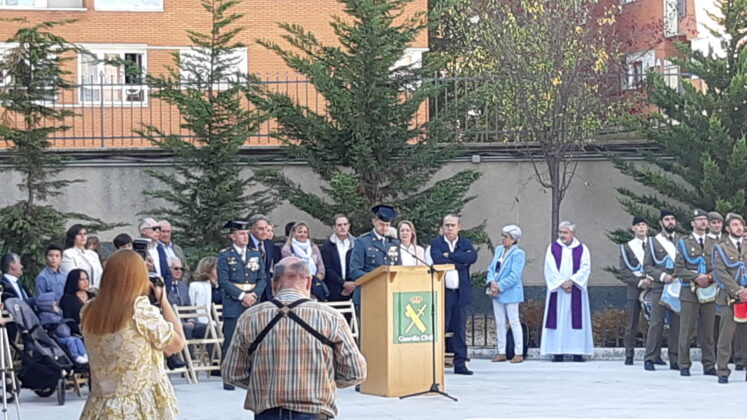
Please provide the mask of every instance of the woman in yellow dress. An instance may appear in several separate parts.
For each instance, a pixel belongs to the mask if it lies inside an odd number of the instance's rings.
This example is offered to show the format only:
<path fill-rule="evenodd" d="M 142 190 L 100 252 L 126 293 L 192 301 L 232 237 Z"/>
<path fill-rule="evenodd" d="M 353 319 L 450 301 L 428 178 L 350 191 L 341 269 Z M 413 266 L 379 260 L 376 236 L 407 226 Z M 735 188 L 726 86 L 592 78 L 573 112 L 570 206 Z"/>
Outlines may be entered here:
<path fill-rule="evenodd" d="M 164 369 L 164 353 L 170 355 L 183 349 L 185 340 L 181 324 L 174 313 L 161 287 L 153 288 L 149 279 L 145 263 L 137 253 L 129 250 L 119 250 L 109 259 L 102 276 L 99 294 L 81 310 L 81 329 L 88 349 L 91 378 L 91 390 L 80 419 L 175 419 L 178 413 L 177 403 L 174 391 Z M 159 303 L 156 307 L 149 302 L 148 293 L 152 288 Z"/>

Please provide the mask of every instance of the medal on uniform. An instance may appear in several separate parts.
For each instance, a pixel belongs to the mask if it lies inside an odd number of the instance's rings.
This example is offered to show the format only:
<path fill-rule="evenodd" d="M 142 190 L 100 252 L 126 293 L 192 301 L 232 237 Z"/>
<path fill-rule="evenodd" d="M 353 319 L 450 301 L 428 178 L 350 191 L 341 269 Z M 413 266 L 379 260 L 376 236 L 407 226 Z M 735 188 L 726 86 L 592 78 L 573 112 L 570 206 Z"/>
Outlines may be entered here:
<path fill-rule="evenodd" d="M 250 257 L 246 267 L 246 268 L 253 272 L 255 272 L 259 270 L 259 257 Z"/>
<path fill-rule="evenodd" d="M 229 265 L 233 265 L 237 264 L 237 261 L 235 257 L 231 256 L 232 257 L 229 257 L 227 262 Z"/>

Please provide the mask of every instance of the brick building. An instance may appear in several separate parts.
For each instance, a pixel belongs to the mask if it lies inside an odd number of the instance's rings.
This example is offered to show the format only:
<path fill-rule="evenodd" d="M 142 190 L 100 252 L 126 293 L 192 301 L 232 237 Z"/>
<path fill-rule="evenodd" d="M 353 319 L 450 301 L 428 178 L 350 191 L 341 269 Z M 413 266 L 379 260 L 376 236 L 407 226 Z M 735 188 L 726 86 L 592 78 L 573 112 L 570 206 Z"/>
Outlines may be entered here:
<path fill-rule="evenodd" d="M 621 0 L 620 11 L 617 20 L 617 30 L 626 52 L 627 78 L 623 82 L 624 88 L 633 89 L 639 87 L 649 69 L 654 69 L 664 73 L 671 86 L 678 86 L 680 69 L 668 59 L 678 54 L 674 45 L 677 41 L 689 44 L 702 52 L 707 53 L 710 45 L 718 55 L 723 53 L 717 40 L 707 29 L 717 27 L 709 15 L 711 13 L 719 15 L 715 0 Z"/>
<path fill-rule="evenodd" d="M 26 17 L 31 23 L 77 18 L 75 23 L 58 27 L 54 31 L 71 42 L 85 47 L 101 58 L 119 57 L 151 73 L 161 73 L 166 65 L 173 64 L 172 54 L 190 48 L 186 30 L 208 32 L 209 16 L 198 0 L 0 0 L 0 18 Z M 56 106 L 68 107 L 79 114 L 64 140 L 53 142 L 57 147 L 145 146 L 132 132 L 141 122 L 178 125 L 178 117 L 173 110 L 149 98 L 147 87 L 140 86 L 124 73 L 124 68 L 97 64 L 83 56 L 74 61 L 71 78 L 78 87 L 71 92 L 58 93 L 54 101 Z M 256 39 L 267 39 L 286 45 L 280 36 L 283 32 L 276 26 L 280 22 L 295 23 L 316 34 L 323 43 L 334 43 L 336 39 L 329 24 L 332 15 L 343 15 L 342 5 L 334 0 L 245 0 L 232 10 L 246 15 L 237 23 L 247 28 L 235 39 L 247 45 L 236 52 L 237 70 L 255 74 L 283 89 L 298 92 L 302 100 L 319 101 L 306 82 L 293 75 L 278 56 L 256 43 Z M 427 47 L 427 33 L 423 32 L 402 59 L 407 62 L 418 61 Z M 21 24 L 4 22 L 0 27 L 0 39 L 8 39 Z M 424 11 L 427 7 L 427 0 L 413 0 L 407 12 Z M 265 134 L 254 139 L 250 143 L 272 142 Z M 0 53 L 10 45 L 0 42 Z"/>

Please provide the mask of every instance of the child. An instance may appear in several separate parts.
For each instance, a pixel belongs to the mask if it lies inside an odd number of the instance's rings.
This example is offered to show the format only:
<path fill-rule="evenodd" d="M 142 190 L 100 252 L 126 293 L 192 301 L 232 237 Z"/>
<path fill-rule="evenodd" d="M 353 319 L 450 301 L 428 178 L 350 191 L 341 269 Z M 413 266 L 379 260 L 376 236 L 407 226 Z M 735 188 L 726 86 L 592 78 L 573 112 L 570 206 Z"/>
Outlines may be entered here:
<path fill-rule="evenodd" d="M 39 317 L 42 325 L 51 324 L 56 325 L 55 329 L 52 331 L 52 335 L 55 340 L 66 347 L 73 360 L 78 364 L 84 364 L 88 363 L 88 356 L 85 347 L 81 338 L 76 336 L 72 336 L 70 328 L 67 324 L 63 322 L 62 312 L 55 298 L 53 293 L 44 293 L 36 298 L 36 305 L 39 311 Z"/>

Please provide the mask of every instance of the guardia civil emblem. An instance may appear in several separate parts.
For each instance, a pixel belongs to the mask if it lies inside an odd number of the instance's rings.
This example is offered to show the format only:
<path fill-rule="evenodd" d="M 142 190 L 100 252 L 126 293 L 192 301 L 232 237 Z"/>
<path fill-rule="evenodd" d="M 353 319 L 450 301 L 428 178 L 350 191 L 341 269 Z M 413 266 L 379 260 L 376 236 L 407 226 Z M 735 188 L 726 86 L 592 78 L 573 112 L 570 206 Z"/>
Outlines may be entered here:
<path fill-rule="evenodd" d="M 394 327 L 394 338 L 394 344 L 430 342 L 434 340 L 433 316 L 432 311 L 436 311 L 437 307 L 432 300 L 430 291 L 424 291 L 422 292 L 410 292 L 394 293 L 393 297 L 394 301 Z M 439 316 L 436 312 L 436 320 Z"/>

